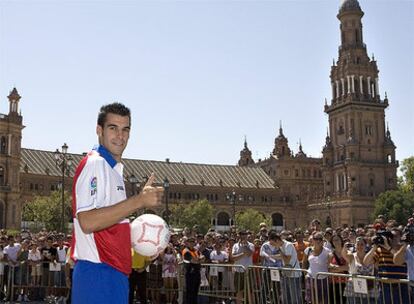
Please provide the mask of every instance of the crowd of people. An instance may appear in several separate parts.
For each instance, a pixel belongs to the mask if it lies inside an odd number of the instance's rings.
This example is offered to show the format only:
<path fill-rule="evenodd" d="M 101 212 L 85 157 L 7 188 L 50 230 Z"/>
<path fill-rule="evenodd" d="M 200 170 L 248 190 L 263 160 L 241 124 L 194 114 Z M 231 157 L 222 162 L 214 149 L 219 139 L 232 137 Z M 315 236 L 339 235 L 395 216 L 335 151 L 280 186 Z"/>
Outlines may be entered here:
<path fill-rule="evenodd" d="M 407 227 L 399 226 L 392 220 L 385 222 L 384 217 L 380 216 L 373 225 L 357 228 L 323 228 L 316 218 L 307 229 L 285 230 L 277 232 L 268 228 L 265 223 L 260 224 L 256 232 L 245 230 L 226 232 L 218 232 L 211 228 L 206 234 L 200 234 L 198 225 L 171 234 L 170 242 L 165 251 L 155 257 L 143 257 L 131 249 L 132 261 L 132 271 L 129 277 L 130 289 L 129 299 L 130 303 L 188 303 L 203 303 L 203 299 L 197 294 L 203 279 L 207 277 L 212 288 L 233 290 L 237 298 L 241 299 L 245 285 L 245 269 L 250 266 L 286 267 L 294 269 L 297 273 L 289 276 L 289 283 L 281 282 L 281 303 L 312 303 L 310 292 L 314 283 L 326 303 L 377 303 L 378 299 L 392 303 L 409 303 L 410 299 L 414 301 L 413 288 L 410 284 L 389 283 L 385 284 L 368 282 L 368 293 L 356 295 L 347 277 L 330 277 L 319 273 L 352 274 L 391 279 L 408 279 L 414 286 L 414 221 Z M 2 299 L 17 300 L 39 300 L 53 293 L 61 295 L 68 298 L 73 262 L 70 258 L 71 236 L 43 230 L 35 234 L 25 230 L 13 236 L 2 230 L 0 232 L 0 294 Z M 232 268 L 216 267 L 213 275 L 205 274 L 202 269 L 204 264 L 231 264 Z M 226 274 L 231 268 L 231 278 Z M 180 282 L 180 275 L 185 279 Z M 183 295 L 178 290 L 184 290 Z"/>

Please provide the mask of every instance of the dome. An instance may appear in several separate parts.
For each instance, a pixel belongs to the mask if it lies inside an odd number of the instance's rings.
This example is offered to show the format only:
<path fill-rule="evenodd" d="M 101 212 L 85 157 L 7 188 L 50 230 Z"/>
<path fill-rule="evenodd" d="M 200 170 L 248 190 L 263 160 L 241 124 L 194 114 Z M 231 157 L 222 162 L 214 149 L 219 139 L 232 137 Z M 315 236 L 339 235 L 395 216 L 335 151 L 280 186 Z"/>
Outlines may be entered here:
<path fill-rule="evenodd" d="M 342 13 L 348 11 L 361 11 L 361 8 L 359 4 L 358 0 L 343 0 L 339 10 L 339 13 Z"/>

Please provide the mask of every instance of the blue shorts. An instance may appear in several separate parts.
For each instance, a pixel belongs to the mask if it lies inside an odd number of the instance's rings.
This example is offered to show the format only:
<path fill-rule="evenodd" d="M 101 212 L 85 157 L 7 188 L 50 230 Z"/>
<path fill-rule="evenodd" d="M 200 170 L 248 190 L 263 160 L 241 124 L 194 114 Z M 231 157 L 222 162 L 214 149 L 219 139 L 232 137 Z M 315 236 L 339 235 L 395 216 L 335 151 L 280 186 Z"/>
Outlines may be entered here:
<path fill-rule="evenodd" d="M 117 303 L 118 304 L 128 303 L 128 295 L 129 287 L 128 276 L 108 265 L 103 263 L 94 263 L 82 260 L 78 260 L 75 265 L 72 283 L 72 303 L 80 304 L 105 303 L 112 304 Z"/>

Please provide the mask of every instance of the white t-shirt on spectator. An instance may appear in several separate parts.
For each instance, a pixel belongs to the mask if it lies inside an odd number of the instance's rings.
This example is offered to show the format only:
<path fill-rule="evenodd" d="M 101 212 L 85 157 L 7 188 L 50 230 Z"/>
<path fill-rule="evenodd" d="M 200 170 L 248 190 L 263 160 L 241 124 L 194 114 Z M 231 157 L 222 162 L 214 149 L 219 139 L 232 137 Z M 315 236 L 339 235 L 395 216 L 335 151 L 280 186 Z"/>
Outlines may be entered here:
<path fill-rule="evenodd" d="M 67 248 L 68 247 L 64 246 L 61 248 L 57 247 L 56 250 L 57 250 L 57 254 L 58 262 L 63 263 L 66 261 L 66 256 Z"/>
<path fill-rule="evenodd" d="M 15 243 L 14 246 L 7 245 L 4 249 L 3 252 L 8 258 L 8 260 L 15 262 L 17 261 L 17 255 L 19 251 L 20 247 L 20 245 L 19 243 Z"/>
<path fill-rule="evenodd" d="M 254 246 L 252 243 L 248 242 L 247 241 L 247 245 L 241 245 L 239 241 L 233 245 L 232 252 L 232 256 L 237 255 L 243 252 L 245 252 L 245 250 L 250 250 L 253 254 L 254 250 Z M 234 265 L 240 265 L 245 267 L 246 268 L 253 265 L 253 260 L 252 255 L 248 256 L 244 256 L 234 261 Z M 245 270 L 240 267 L 236 267 L 234 268 L 235 272 L 245 272 L 243 271 Z"/>
<path fill-rule="evenodd" d="M 28 260 L 30 261 L 37 262 L 41 260 L 42 260 L 42 256 L 39 250 L 37 248 L 35 252 L 32 252 L 32 250 L 29 251 L 28 256 Z"/>
<path fill-rule="evenodd" d="M 228 256 L 227 252 L 223 251 L 220 251 L 219 255 L 216 250 L 213 250 L 210 255 L 210 258 L 212 262 L 215 261 L 220 264 L 226 263 L 224 262 L 228 260 Z M 222 267 L 217 267 L 217 271 L 219 272 L 223 272 L 224 270 L 224 268 Z"/>

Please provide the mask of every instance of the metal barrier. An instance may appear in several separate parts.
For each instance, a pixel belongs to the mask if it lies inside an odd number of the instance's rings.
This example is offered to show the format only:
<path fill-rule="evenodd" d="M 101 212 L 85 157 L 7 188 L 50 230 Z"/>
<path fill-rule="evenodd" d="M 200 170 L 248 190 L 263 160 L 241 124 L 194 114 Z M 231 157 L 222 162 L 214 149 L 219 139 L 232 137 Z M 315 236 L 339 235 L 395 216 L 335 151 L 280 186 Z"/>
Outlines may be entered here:
<path fill-rule="evenodd" d="M 400 279 L 378 278 L 379 277 L 329 273 L 318 273 L 315 278 L 309 279 L 311 284 L 311 303 L 330 304 L 343 304 L 347 303 L 356 304 L 405 304 L 414 303 L 413 292 L 408 280 Z"/>
<path fill-rule="evenodd" d="M 17 265 L 5 265 L 4 276 L 6 282 L 5 287 L 5 300 L 10 301 L 38 301 L 43 300 L 49 297 L 59 298 L 62 297 L 67 297 L 69 290 L 66 286 L 65 267 L 65 263 L 54 263 L 44 262 L 34 265 L 24 260 Z"/>
<path fill-rule="evenodd" d="M 281 303 L 286 304 L 299 304 L 304 303 L 304 292 L 305 290 L 304 277 L 307 273 L 306 270 L 290 268 L 269 267 L 251 266 L 248 269 L 248 303 L 257 304 L 277 304 Z"/>
<path fill-rule="evenodd" d="M 224 302 L 230 302 L 235 301 L 238 303 L 248 303 L 246 298 L 248 286 L 247 279 L 247 273 L 245 267 L 240 265 L 228 264 L 202 264 L 201 271 L 201 281 L 199 293 L 200 297 L 208 298 L 208 303 Z"/>

